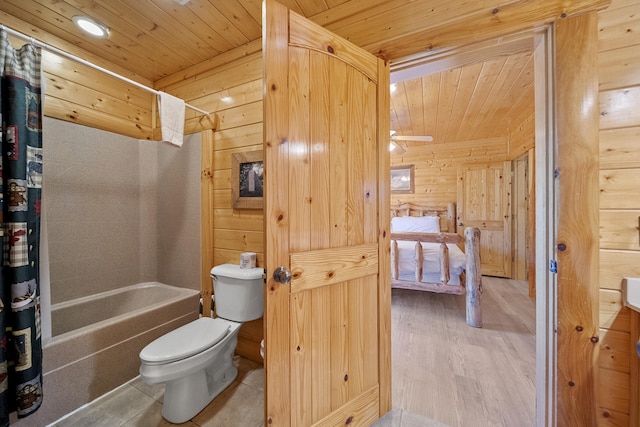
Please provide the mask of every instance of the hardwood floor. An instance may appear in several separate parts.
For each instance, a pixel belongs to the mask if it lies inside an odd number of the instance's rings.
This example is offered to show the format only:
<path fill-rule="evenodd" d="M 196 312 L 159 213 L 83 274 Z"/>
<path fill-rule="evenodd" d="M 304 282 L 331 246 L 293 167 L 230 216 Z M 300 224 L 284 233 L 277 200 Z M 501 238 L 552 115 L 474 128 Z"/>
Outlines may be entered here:
<path fill-rule="evenodd" d="M 535 303 L 528 296 L 528 283 L 520 281 L 483 277 L 483 329 L 473 328 L 465 324 L 465 296 L 447 295 L 394 288 L 392 297 L 393 407 L 451 426 L 535 426 Z"/>
<path fill-rule="evenodd" d="M 465 297 L 399 289 L 394 289 L 392 299 L 393 409 L 373 427 L 477 427 L 490 426 L 521 427 L 534 426 L 535 372 L 535 304 L 527 297 L 527 283 L 483 277 L 483 329 L 468 327 L 465 322 Z M 164 389 L 163 385 L 147 386 L 138 378 L 56 422 L 54 426 L 171 426 L 160 415 Z M 236 356 L 240 374 L 233 385 L 184 426 L 223 426 L 228 427 L 263 426 L 263 366 Z"/>

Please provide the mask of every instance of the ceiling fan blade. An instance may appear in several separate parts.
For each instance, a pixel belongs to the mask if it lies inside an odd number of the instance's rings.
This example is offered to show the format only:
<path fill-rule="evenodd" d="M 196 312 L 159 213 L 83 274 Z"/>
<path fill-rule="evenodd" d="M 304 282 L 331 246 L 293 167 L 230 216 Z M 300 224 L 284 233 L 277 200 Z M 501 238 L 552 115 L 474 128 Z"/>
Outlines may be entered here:
<path fill-rule="evenodd" d="M 428 142 L 432 142 L 434 138 L 430 135 L 426 135 L 406 136 L 399 136 L 393 135 L 392 139 L 400 141 L 411 141 Z"/>
<path fill-rule="evenodd" d="M 406 150 L 401 144 L 398 144 L 393 141 L 391 141 L 390 144 L 390 150 L 391 154 L 403 154 L 407 151 Z"/>

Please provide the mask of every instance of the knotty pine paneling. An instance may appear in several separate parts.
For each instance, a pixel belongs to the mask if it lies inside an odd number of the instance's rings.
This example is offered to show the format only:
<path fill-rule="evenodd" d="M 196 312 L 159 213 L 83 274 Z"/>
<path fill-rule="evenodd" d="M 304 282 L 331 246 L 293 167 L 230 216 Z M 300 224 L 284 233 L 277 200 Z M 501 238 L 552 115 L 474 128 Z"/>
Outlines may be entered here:
<path fill-rule="evenodd" d="M 624 373 L 629 373 L 630 369 L 630 355 L 628 349 L 630 337 L 630 333 L 604 329 L 600 329 L 600 349 L 599 366 L 600 368 L 613 370 Z"/>
<path fill-rule="evenodd" d="M 151 139 L 153 126 L 151 114 L 155 97 L 150 93 L 81 64 L 43 50 L 42 64 L 45 94 L 43 115 L 140 139 Z M 153 83 L 123 68 L 110 63 L 103 57 L 92 54 L 76 46 L 66 42 L 7 13 L 0 12 L 0 21 L 9 27 L 85 59 L 147 86 L 151 87 Z M 24 45 L 26 41 L 10 36 L 12 44 L 16 47 Z"/>
<path fill-rule="evenodd" d="M 622 293 L 619 291 L 604 289 L 600 289 L 600 300 L 599 302 L 600 310 L 599 324 L 600 328 L 628 333 L 630 331 L 629 320 L 630 318 L 629 309 L 623 306 L 623 302 Z"/>
<path fill-rule="evenodd" d="M 496 26 L 500 26 L 500 34 L 506 34 L 537 26 L 532 22 L 539 18 L 538 24 L 549 22 L 564 14 L 572 16 L 591 10 L 602 9 L 608 5 L 608 0 L 599 1 L 555 3 L 551 1 L 522 2 L 508 1 L 495 10 L 496 4 L 489 1 L 432 3 L 434 5 L 418 10 L 410 8 L 414 2 L 394 0 L 371 5 L 367 2 L 367 9 L 359 14 L 352 13 L 357 3 L 350 7 L 340 8 L 314 16 L 313 20 L 371 52 L 375 52 L 392 61 L 408 57 L 418 52 L 427 52 L 437 50 L 442 47 L 459 45 L 469 42 L 469 29 L 474 29 L 474 40 L 493 39 L 496 34 Z M 389 25 L 390 22 L 402 22 L 404 25 Z M 407 27 L 414 29 L 410 34 L 406 34 Z M 371 28 L 379 28 L 373 32 Z M 488 13 L 494 10 L 498 13 Z"/>
<path fill-rule="evenodd" d="M 599 12 L 598 27 L 600 110 L 600 265 L 599 269 L 601 337 L 599 363 L 599 426 L 617 426 L 638 425 L 640 421 L 638 411 L 638 370 L 629 368 L 638 359 L 633 349 L 636 338 L 630 335 L 629 330 L 637 330 L 638 325 L 630 328 L 630 323 L 633 318 L 622 303 L 621 284 L 623 277 L 640 277 L 640 246 L 638 233 L 638 217 L 640 213 L 640 194 L 637 187 L 637 178 L 640 173 L 640 117 L 638 113 L 640 106 L 640 28 L 640 0 L 612 0 L 608 9 Z"/>
<path fill-rule="evenodd" d="M 214 207 L 214 231 L 217 229 L 234 230 L 240 233 L 246 231 L 262 231 L 264 227 L 261 210 L 235 210 L 230 207 Z M 214 242 L 214 247 L 216 246 L 216 242 Z M 239 257 L 238 259 L 236 263 L 239 263 Z M 216 198 L 214 194 L 214 201 Z"/>
<path fill-rule="evenodd" d="M 600 129 L 627 128 L 640 126 L 640 115 L 636 112 L 640 111 L 640 85 L 625 88 L 603 91 L 600 92 Z"/>
<path fill-rule="evenodd" d="M 629 414 L 608 410 L 598 414 L 599 418 L 597 420 L 597 425 L 600 427 L 630 427 Z"/>
<path fill-rule="evenodd" d="M 533 113 L 533 65 L 531 52 L 527 52 L 506 56 L 501 56 L 466 66 L 394 83 L 391 93 L 391 127 L 398 136 L 431 135 L 434 143 L 448 143 L 502 137 L 506 137 Z"/>
<path fill-rule="evenodd" d="M 235 60 L 231 63 L 221 65 L 212 70 L 206 71 L 166 86 L 156 83 L 157 87 L 161 87 L 166 91 L 170 92 L 186 100 L 195 101 L 202 97 L 206 99 L 215 97 L 217 93 L 228 91 L 232 93 L 242 92 L 244 86 L 248 83 L 261 79 L 262 75 L 262 58 L 261 51 L 259 50 L 249 55 Z M 243 91 L 255 98 L 255 93 L 250 90 Z M 206 104 L 197 103 L 205 108 Z"/>
<path fill-rule="evenodd" d="M 230 170 L 232 166 L 232 154 L 236 153 L 258 151 L 262 150 L 262 145 L 253 145 L 249 146 L 243 146 L 235 148 L 229 149 L 225 149 L 215 150 L 213 156 L 213 164 L 215 170 Z"/>
<path fill-rule="evenodd" d="M 47 95 L 45 98 L 44 115 L 50 117 L 86 126 L 95 128 L 138 139 L 152 139 L 153 132 L 150 124 L 137 123 L 128 119 L 110 115 L 87 106 L 76 104 L 64 98 L 58 98 Z M 125 110 L 131 107 L 122 102 L 122 106 Z M 136 115 L 136 110 L 132 108 L 131 113 Z"/>
<path fill-rule="evenodd" d="M 43 52 L 43 66 L 46 81 L 45 92 L 44 115 L 140 139 L 152 139 L 152 124 L 151 109 L 155 98 L 153 94 L 70 60 L 61 58 L 56 55 Z"/>
<path fill-rule="evenodd" d="M 634 126 L 625 128 L 602 130 L 600 132 L 600 169 L 613 169 L 640 168 L 640 159 L 638 143 L 640 140 L 640 126 Z"/>
<path fill-rule="evenodd" d="M 600 272 L 599 277 L 601 289 L 609 289 L 621 291 L 622 281 L 623 277 L 640 277 L 640 251 L 600 249 Z"/>
<path fill-rule="evenodd" d="M 632 210 L 624 209 L 601 209 L 600 214 L 600 247 L 603 249 L 619 249 L 635 251 L 640 251 L 640 233 L 639 228 L 640 208 Z"/>
<path fill-rule="evenodd" d="M 640 43 L 637 45 L 629 46 L 609 51 L 601 52 L 599 56 L 599 84 L 601 90 L 608 90 L 620 88 L 625 88 L 629 86 L 640 84 Z"/>
<path fill-rule="evenodd" d="M 640 208 L 640 185 L 638 185 L 638 177 L 640 177 L 640 168 L 618 169 L 600 169 L 600 209 L 636 209 Z"/>
<path fill-rule="evenodd" d="M 243 230 L 240 234 L 236 230 L 220 229 L 215 229 L 213 235 L 216 246 L 242 252 L 263 252 L 263 248 L 264 240 L 262 231 L 251 231 Z"/>
<path fill-rule="evenodd" d="M 445 206 L 451 202 L 455 203 L 457 199 L 457 173 L 459 165 L 496 162 L 508 160 L 508 142 L 506 138 L 493 138 L 480 140 L 457 142 L 441 144 L 423 143 L 411 143 L 406 153 L 399 155 L 391 154 L 391 166 L 413 164 L 415 168 L 415 194 L 401 194 L 391 193 L 391 204 L 409 201 L 422 205 L 431 206 Z"/>
<path fill-rule="evenodd" d="M 599 375 L 600 379 L 600 402 L 601 406 L 607 408 L 611 411 L 620 413 L 624 413 L 629 406 L 629 388 L 630 382 L 629 374 L 614 370 L 600 369 Z"/>
<path fill-rule="evenodd" d="M 133 70 L 148 80 L 154 81 L 178 74 L 184 69 L 218 57 L 261 39 L 261 2 L 254 0 L 196 1 L 181 5 L 165 0 L 121 0 L 117 1 L 39 0 L 35 1 L 3 0 L 0 4 L 1 10 L 66 40 L 73 47 L 81 46 L 99 57 Z M 334 0 L 282 0 L 283 4 L 369 51 L 388 60 L 393 61 L 427 51 L 434 52 L 470 42 L 470 28 L 475 41 L 488 40 L 548 23 L 562 15 L 571 16 L 607 6 L 609 0 L 540 0 L 533 2 L 510 0 L 501 2 L 499 9 L 492 0 L 443 2 L 436 0 L 409 1 L 405 0 L 380 0 L 358 1 Z M 91 15 L 110 27 L 110 40 L 87 40 L 72 24 L 73 15 Z"/>
<path fill-rule="evenodd" d="M 613 0 L 607 9 L 600 12 L 598 25 L 599 31 L 598 43 L 600 52 L 604 52 L 619 49 L 623 49 L 635 45 L 640 45 L 640 14 L 638 14 L 638 7 L 637 0 Z"/>
<path fill-rule="evenodd" d="M 253 145 L 257 146 L 263 143 L 263 127 L 262 122 L 256 124 L 241 126 L 241 127 L 226 129 L 217 129 L 215 133 L 216 151 L 238 148 L 238 147 L 243 146 L 248 147 Z"/>
<path fill-rule="evenodd" d="M 512 160 L 517 158 L 529 151 L 531 149 L 535 147 L 535 112 L 529 112 L 521 119 L 515 122 L 520 124 L 516 126 L 510 131 L 509 142 L 509 151 L 508 158 Z"/>

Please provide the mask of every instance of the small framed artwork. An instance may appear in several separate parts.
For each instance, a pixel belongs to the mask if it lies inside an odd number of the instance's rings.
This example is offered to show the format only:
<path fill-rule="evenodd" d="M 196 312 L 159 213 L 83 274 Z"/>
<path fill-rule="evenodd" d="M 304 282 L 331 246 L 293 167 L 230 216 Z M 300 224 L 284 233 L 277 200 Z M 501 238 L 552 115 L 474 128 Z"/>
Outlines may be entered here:
<path fill-rule="evenodd" d="M 262 209 L 264 205 L 263 198 L 263 180 L 264 174 L 263 151 L 251 151 L 253 152 L 237 153 L 232 154 L 232 173 L 231 177 L 232 203 L 234 209 Z"/>
<path fill-rule="evenodd" d="M 403 165 L 399 166 L 391 166 L 391 193 L 402 194 L 414 194 L 414 165 Z"/>

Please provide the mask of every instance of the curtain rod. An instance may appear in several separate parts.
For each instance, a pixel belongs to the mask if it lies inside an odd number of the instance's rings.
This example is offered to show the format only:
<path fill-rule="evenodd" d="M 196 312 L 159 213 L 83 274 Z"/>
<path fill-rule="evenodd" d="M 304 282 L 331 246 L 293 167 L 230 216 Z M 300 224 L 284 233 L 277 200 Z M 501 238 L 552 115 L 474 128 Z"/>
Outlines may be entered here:
<path fill-rule="evenodd" d="M 17 37 L 30 42 L 31 44 L 42 48 L 54 53 L 72 60 L 104 73 L 144 90 L 156 95 L 160 95 L 160 91 L 156 90 L 102 67 L 97 65 L 77 56 L 73 55 L 55 47 L 39 41 L 29 36 L 7 27 L 3 24 L 0 24 L 0 28 L 10 34 Z M 210 113 L 189 104 L 185 102 L 185 106 L 191 109 L 199 112 L 205 115 L 210 115 Z"/>

